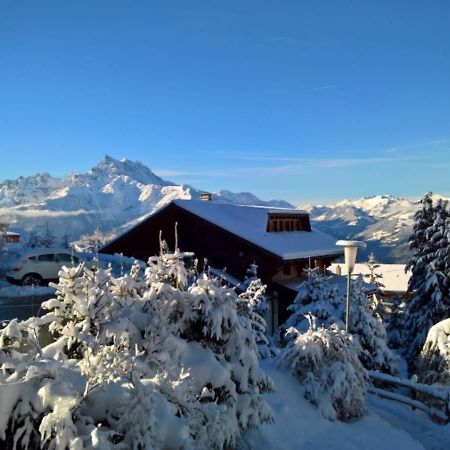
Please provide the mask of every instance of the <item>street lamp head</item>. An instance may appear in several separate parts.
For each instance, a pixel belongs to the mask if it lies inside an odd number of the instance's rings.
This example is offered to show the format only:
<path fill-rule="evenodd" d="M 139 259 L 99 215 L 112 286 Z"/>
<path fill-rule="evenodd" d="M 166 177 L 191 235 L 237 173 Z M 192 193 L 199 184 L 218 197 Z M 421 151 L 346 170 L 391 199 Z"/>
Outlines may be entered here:
<path fill-rule="evenodd" d="M 346 263 L 347 271 L 350 275 L 352 273 L 355 265 L 356 260 L 357 248 L 366 248 L 366 243 L 360 241 L 342 240 L 336 241 L 336 245 L 344 247 L 345 265 Z"/>

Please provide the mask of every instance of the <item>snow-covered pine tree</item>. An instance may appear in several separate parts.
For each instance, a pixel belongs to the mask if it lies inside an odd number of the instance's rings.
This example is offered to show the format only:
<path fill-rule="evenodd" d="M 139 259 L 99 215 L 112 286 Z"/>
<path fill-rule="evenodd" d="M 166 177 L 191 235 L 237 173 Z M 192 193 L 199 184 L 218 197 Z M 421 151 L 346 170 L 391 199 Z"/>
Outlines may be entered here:
<path fill-rule="evenodd" d="M 95 231 L 92 235 L 86 234 L 82 235 L 80 239 L 83 242 L 86 252 L 97 253 L 102 246 L 106 243 L 108 239 L 106 235 L 101 232 L 97 226 Z"/>
<path fill-rule="evenodd" d="M 350 331 L 354 338 L 359 342 L 361 349 L 359 356 L 362 363 L 367 370 L 377 370 L 394 375 L 399 374 L 397 358 L 387 345 L 387 334 L 385 326 L 380 317 L 370 306 L 370 303 L 364 290 L 362 277 L 359 278 L 353 282 L 351 294 Z"/>
<path fill-rule="evenodd" d="M 112 275 L 110 269 L 62 268 L 57 289 L 57 298 L 46 302 L 47 315 L 24 322 L 13 321 L 6 329 L 0 330 L 0 394 L 2 399 L 0 423 L 0 442 L 7 448 L 28 449 L 47 448 L 131 448 L 137 443 L 144 448 L 202 448 L 221 449 L 233 446 L 242 432 L 271 419 L 271 412 L 262 395 L 273 388 L 271 380 L 260 370 L 254 331 L 248 318 L 237 314 L 237 294 L 204 274 L 192 276 L 183 267 L 181 252 L 161 254 L 160 261 L 152 261 L 147 274 L 147 285 L 142 292 L 129 286 L 135 275 L 134 270 L 127 276 L 125 287 Z"/>
<path fill-rule="evenodd" d="M 46 228 L 45 233 L 42 239 L 41 245 L 44 247 L 50 248 L 54 246 L 55 241 L 55 237 L 51 231 L 50 228 L 48 221 L 46 224 Z"/>
<path fill-rule="evenodd" d="M 281 351 L 276 360 L 280 366 L 287 368 L 294 376 L 298 378 L 304 390 L 305 397 L 314 404 L 318 406 L 319 410 L 324 417 L 333 420 L 347 421 L 365 414 L 366 408 L 367 385 L 369 380 L 367 373 L 358 357 L 359 347 L 353 343 L 352 337 L 343 330 L 333 326 L 329 328 L 317 328 L 313 325 L 314 320 L 313 316 L 308 316 L 311 326 L 307 332 L 301 333 L 293 327 L 287 330 L 290 337 L 288 345 Z"/>
<path fill-rule="evenodd" d="M 309 328 L 308 315 L 314 316 L 315 326 L 328 328 L 334 325 L 341 329 L 345 329 L 345 307 L 346 301 L 335 286 L 329 283 L 327 278 L 314 269 L 307 271 L 308 279 L 303 283 L 293 304 L 289 307 L 293 314 L 281 328 L 282 341 L 289 339 L 289 333 L 283 338 L 283 333 L 292 326 L 301 332 L 306 332 Z M 350 330 L 355 339 L 361 346 L 359 356 L 366 369 L 373 370 L 379 370 L 392 374 L 396 374 L 398 370 L 396 358 L 387 345 L 386 329 L 379 316 L 371 307 L 364 290 L 362 278 L 353 281 L 351 299 Z"/>
<path fill-rule="evenodd" d="M 120 278 L 111 278 L 111 292 L 123 302 L 133 303 L 135 301 L 140 300 L 145 286 L 145 282 L 142 277 L 142 269 L 139 263 L 136 260 L 131 267 L 129 273 L 125 273 Z"/>
<path fill-rule="evenodd" d="M 440 321 L 450 316 L 450 300 L 449 289 L 450 283 L 448 250 L 449 246 L 449 213 L 446 202 L 438 200 L 435 206 L 432 205 L 430 196 L 428 193 L 422 201 L 423 208 L 417 212 L 415 217 L 416 221 L 410 243 L 414 253 L 407 267 L 411 269 L 412 274 L 409 283 L 408 289 L 412 294 L 411 300 L 407 302 L 405 310 L 405 323 L 406 341 L 409 342 L 406 355 L 409 361 L 410 368 L 414 369 L 416 361 L 430 327 Z"/>
<path fill-rule="evenodd" d="M 186 270 L 183 260 L 194 255 L 178 252 L 170 253 L 163 242 L 159 258 L 150 258 L 146 276 L 148 291 L 147 297 L 149 307 L 157 306 L 153 312 L 167 318 L 165 329 L 170 329 L 174 335 L 180 339 L 173 349 L 170 358 L 170 362 L 178 361 L 181 366 L 190 370 L 190 376 L 182 384 L 189 386 L 190 395 L 198 403 L 197 410 L 203 417 L 201 427 L 198 422 L 192 423 L 192 428 L 197 445 L 202 448 L 222 448 L 233 444 L 242 431 L 271 419 L 271 415 L 262 395 L 273 389 L 272 381 L 263 373 L 259 367 L 255 333 L 249 318 L 238 314 L 237 309 L 238 298 L 235 292 L 222 284 L 218 278 L 210 277 L 207 271 L 199 275 L 192 271 Z M 155 350 L 152 357 L 156 360 L 164 359 L 164 355 Z M 161 336 L 165 330 L 154 332 L 149 336 Z M 254 291 L 261 293 L 261 288 Z"/>
<path fill-rule="evenodd" d="M 421 284 L 421 275 L 422 267 L 419 263 L 422 257 L 426 252 L 427 248 L 427 231 L 434 223 L 435 212 L 433 207 L 432 192 L 429 192 L 420 200 L 421 208 L 417 210 L 414 216 L 414 222 L 413 231 L 408 240 L 409 246 L 413 253 L 404 270 L 410 270 L 413 272 L 409 282 L 408 288 L 411 291 Z"/>
<path fill-rule="evenodd" d="M 87 348 L 96 351 L 99 345 L 111 343 L 112 337 L 110 330 L 113 316 L 120 307 L 118 300 L 111 288 L 111 268 L 105 270 L 97 267 L 90 269 L 81 264 L 77 267 L 63 267 L 60 272 L 60 280 L 58 284 L 50 283 L 56 289 L 57 297 L 42 304 L 43 309 L 50 310 L 49 314 L 45 315 L 41 320 L 49 323 L 49 329 L 54 335 L 60 346 L 65 349 L 68 356 L 82 358 Z"/>
<path fill-rule="evenodd" d="M 369 274 L 363 276 L 367 279 L 368 283 L 379 288 L 381 288 L 385 286 L 382 282 L 383 275 L 379 273 L 377 273 L 377 269 L 381 266 L 377 263 L 374 253 L 370 253 L 366 264 L 369 270 Z"/>
<path fill-rule="evenodd" d="M 287 308 L 293 313 L 281 328 L 281 339 L 283 340 L 284 331 L 292 327 L 296 328 L 298 331 L 303 332 L 309 330 L 309 322 L 306 316 L 308 314 L 312 315 L 315 319 L 317 326 L 323 326 L 328 327 L 335 323 L 339 328 L 344 328 L 342 312 L 343 299 L 340 295 L 337 287 L 328 282 L 331 278 L 319 273 L 318 269 L 305 269 L 308 278 L 302 283 L 297 295 L 292 305 Z"/>
<path fill-rule="evenodd" d="M 266 323 L 263 317 L 268 308 L 267 299 L 265 295 L 266 287 L 257 276 L 257 268 L 256 264 L 252 264 L 248 270 L 248 275 L 244 283 L 246 289 L 239 295 L 237 300 L 238 312 L 241 315 L 248 318 L 255 333 L 255 337 L 258 350 L 258 354 L 260 358 L 269 358 L 277 354 L 277 350 L 274 344 L 270 342 L 266 334 Z"/>
<path fill-rule="evenodd" d="M 272 382 L 259 367 L 258 354 L 254 331 L 249 318 L 237 314 L 237 297 L 235 291 L 220 284 L 216 278 L 211 278 L 202 273 L 188 289 L 193 317 L 183 323 L 180 336 L 188 341 L 188 349 L 197 352 L 201 349 L 202 358 L 214 358 L 221 367 L 222 374 L 219 378 L 211 372 L 202 374 L 203 379 L 207 374 L 207 383 L 203 383 L 203 402 L 206 412 L 213 401 L 223 410 L 220 420 L 206 423 L 210 432 L 218 438 L 222 446 L 234 445 L 235 439 L 243 430 L 271 420 L 271 412 L 261 395 L 274 389 Z"/>

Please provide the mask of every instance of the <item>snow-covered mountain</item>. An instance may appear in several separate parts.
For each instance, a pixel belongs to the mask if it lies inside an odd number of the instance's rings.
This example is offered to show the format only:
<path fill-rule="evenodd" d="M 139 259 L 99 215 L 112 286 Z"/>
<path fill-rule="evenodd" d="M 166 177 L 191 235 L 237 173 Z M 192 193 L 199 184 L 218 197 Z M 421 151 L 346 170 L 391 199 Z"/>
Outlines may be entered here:
<path fill-rule="evenodd" d="M 363 260 L 368 253 L 373 252 L 380 261 L 388 263 L 397 262 L 406 262 L 410 254 L 407 242 L 412 230 L 414 214 L 419 207 L 418 202 L 387 195 L 381 195 L 353 200 L 345 200 L 325 206 L 302 205 L 301 208 L 310 212 L 312 220 L 316 227 L 341 239 L 351 238 L 364 240 L 368 245 L 367 250 L 360 253 L 358 259 Z M 437 195 L 434 199 L 445 198 Z"/>
<path fill-rule="evenodd" d="M 115 159 L 106 155 L 95 167 L 85 173 L 77 174 L 73 173 L 61 178 L 56 178 L 44 172 L 31 177 L 20 177 L 15 180 L 7 180 L 0 184 L 0 221 L 10 223 L 12 229 L 21 229 L 45 234 L 48 226 L 49 232 L 59 238 L 66 234 L 72 240 L 77 240 L 82 234 L 92 234 L 98 227 L 101 231 L 112 235 L 119 233 L 139 221 L 145 216 L 175 199 L 199 199 L 201 191 L 188 185 L 180 185 L 160 178 L 142 163 Z M 355 200 L 345 200 L 325 206 L 315 205 L 302 205 L 298 207 L 310 212 L 313 223 L 316 227 L 338 238 L 353 238 L 365 240 L 368 245 L 367 253 L 373 251 L 381 262 L 405 262 L 409 254 L 407 240 L 411 232 L 414 214 L 418 207 L 417 202 L 388 195 L 382 195 Z M 288 202 L 277 200 L 265 202 L 248 192 L 235 193 L 223 190 L 214 194 L 214 200 L 279 207 L 293 207 Z M 363 260 L 365 255 L 360 252 L 360 256 Z"/>
<path fill-rule="evenodd" d="M 0 221 L 10 223 L 12 228 L 22 229 L 29 232 L 35 231 L 43 235 L 49 229 L 50 233 L 60 238 L 66 233 L 71 240 L 75 240 L 84 234 L 92 234 L 98 227 L 103 233 L 119 232 L 174 199 L 198 199 L 202 192 L 188 185 L 179 185 L 161 178 L 140 162 L 133 162 L 126 159 L 119 161 L 106 155 L 97 165 L 86 173 L 78 174 L 73 173 L 61 178 L 56 178 L 46 173 L 40 173 L 31 177 L 20 177 L 15 180 L 7 180 L 0 184 Z M 220 191 L 214 195 L 215 200 L 282 207 L 293 207 L 289 203 L 277 200 L 266 202 L 261 200 L 250 193 L 233 193 L 229 191 Z"/>

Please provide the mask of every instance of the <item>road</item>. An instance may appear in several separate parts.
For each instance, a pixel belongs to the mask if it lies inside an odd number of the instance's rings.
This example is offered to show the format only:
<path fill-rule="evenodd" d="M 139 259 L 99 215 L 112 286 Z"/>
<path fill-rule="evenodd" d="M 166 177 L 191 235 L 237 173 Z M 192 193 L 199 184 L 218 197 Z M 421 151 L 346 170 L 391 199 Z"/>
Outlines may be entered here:
<path fill-rule="evenodd" d="M 36 296 L 32 297 L 4 298 L 0 298 L 0 321 L 5 320 L 9 320 L 16 318 L 23 320 L 35 315 L 40 315 L 43 313 L 40 308 L 42 302 L 54 297 L 54 293 L 53 295 Z"/>

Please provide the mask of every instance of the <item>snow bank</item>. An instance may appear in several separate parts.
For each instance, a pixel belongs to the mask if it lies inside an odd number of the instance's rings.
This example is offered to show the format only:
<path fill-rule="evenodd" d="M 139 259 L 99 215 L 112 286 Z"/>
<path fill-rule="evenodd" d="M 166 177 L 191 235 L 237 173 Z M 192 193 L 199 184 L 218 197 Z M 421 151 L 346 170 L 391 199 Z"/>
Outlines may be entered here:
<path fill-rule="evenodd" d="M 247 432 L 241 444 L 241 449 L 300 450 L 400 450 L 423 450 L 424 448 L 418 441 L 400 427 L 407 426 L 411 416 L 417 416 L 416 421 L 417 425 L 421 424 L 422 429 L 427 426 L 436 427 L 436 432 L 442 428 L 430 423 L 426 417 L 418 413 L 404 414 L 403 420 L 398 420 L 394 414 L 386 420 L 373 412 L 353 423 L 332 422 L 323 418 L 318 410 L 304 399 L 298 381 L 275 366 L 272 360 L 263 360 L 262 365 L 263 369 L 271 376 L 277 387 L 277 392 L 267 395 L 267 399 L 274 413 L 274 423 L 263 425 L 260 429 Z M 441 442 L 442 447 L 434 447 L 435 450 L 444 450 L 445 437 Z M 384 406 L 389 412 L 390 404 L 384 401 Z M 391 419 L 394 426 L 390 424 Z"/>

